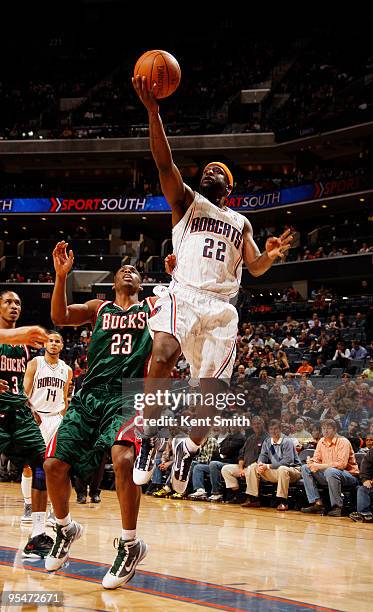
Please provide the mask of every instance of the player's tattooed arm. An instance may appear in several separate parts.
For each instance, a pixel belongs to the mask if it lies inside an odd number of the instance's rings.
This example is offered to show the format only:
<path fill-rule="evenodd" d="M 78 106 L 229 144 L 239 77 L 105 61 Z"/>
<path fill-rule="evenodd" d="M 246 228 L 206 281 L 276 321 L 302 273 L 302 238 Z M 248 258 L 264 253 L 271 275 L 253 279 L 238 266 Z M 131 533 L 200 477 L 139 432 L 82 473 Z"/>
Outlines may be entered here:
<path fill-rule="evenodd" d="M 177 224 L 184 215 L 186 210 L 194 200 L 194 193 L 191 188 L 184 184 L 183 180 L 179 171 L 173 160 L 171 149 L 166 136 L 161 118 L 159 114 L 159 106 L 153 91 L 148 91 L 145 77 L 137 76 L 132 81 L 135 91 L 148 112 L 149 121 L 150 143 L 153 157 L 158 169 L 162 191 L 172 210 L 172 222 L 173 226 Z"/>
<path fill-rule="evenodd" d="M 293 238 L 290 234 L 290 230 L 286 230 L 279 238 L 273 237 L 267 239 L 264 252 L 262 254 L 254 240 L 252 227 L 249 221 L 245 219 L 243 238 L 243 259 L 250 273 L 255 277 L 260 276 L 266 272 L 271 267 L 278 257 L 283 258 L 290 247 Z"/>
<path fill-rule="evenodd" d="M 78 326 L 87 323 L 93 323 L 96 311 L 102 300 L 90 300 L 82 304 L 77 304 L 67 305 L 66 286 L 66 280 L 68 274 L 72 268 L 74 257 L 72 249 L 67 254 L 67 249 L 68 243 L 61 241 L 56 246 L 53 252 L 53 258 L 56 275 L 55 280 L 51 303 L 51 317 L 55 325 L 60 326 Z"/>

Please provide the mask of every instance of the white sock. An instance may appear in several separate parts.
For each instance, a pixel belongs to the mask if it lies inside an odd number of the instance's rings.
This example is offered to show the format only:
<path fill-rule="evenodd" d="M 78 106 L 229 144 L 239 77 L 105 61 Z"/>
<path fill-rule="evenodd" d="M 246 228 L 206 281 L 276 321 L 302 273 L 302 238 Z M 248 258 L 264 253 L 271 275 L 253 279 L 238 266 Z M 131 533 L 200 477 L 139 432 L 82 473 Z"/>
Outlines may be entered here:
<path fill-rule="evenodd" d="M 60 519 L 56 517 L 56 523 L 64 527 L 70 524 L 71 522 L 71 517 L 70 513 L 65 517 Z"/>
<path fill-rule="evenodd" d="M 200 448 L 200 446 L 196 444 L 189 438 L 188 438 L 186 439 L 185 440 L 185 445 L 187 449 L 190 453 L 197 453 L 197 452 Z"/>
<path fill-rule="evenodd" d="M 130 541 L 135 540 L 136 536 L 136 529 L 132 530 L 130 530 L 122 529 L 121 539 L 124 540 Z"/>
<path fill-rule="evenodd" d="M 27 477 L 22 474 L 21 485 L 21 489 L 25 504 L 31 504 L 31 499 L 32 479 L 32 475 L 31 477 Z"/>
<path fill-rule="evenodd" d="M 46 512 L 32 512 L 32 519 L 33 525 L 32 530 L 31 537 L 34 537 L 39 535 L 45 532 L 45 520 Z"/>

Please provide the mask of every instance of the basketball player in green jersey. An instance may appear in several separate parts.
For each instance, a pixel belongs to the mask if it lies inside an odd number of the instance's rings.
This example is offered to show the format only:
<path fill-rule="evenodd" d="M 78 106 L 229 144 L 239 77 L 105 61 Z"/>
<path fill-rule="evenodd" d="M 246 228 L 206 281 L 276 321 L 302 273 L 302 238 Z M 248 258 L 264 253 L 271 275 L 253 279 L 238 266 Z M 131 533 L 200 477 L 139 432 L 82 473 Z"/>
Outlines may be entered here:
<path fill-rule="evenodd" d="M 57 244 L 53 252 L 56 275 L 51 307 L 51 318 L 57 326 L 77 326 L 91 322 L 93 331 L 88 351 L 88 371 L 80 391 L 73 397 L 68 411 L 57 432 L 48 445 L 44 467 L 46 472 L 48 492 L 56 515 L 56 541 L 45 561 L 46 570 L 53 571 L 59 569 L 68 557 L 71 544 L 82 535 L 82 526 L 71 519 L 69 511 L 70 485 L 69 471 L 71 467 L 85 477 L 96 468 L 101 460 L 103 450 L 111 448 L 116 484 L 122 519 L 122 535 L 119 541 L 118 554 L 112 566 L 103 579 L 103 587 L 113 589 L 133 578 L 137 564 L 146 556 L 147 548 L 144 542 L 136 538 L 136 526 L 142 487 L 134 484 L 132 477 L 133 464 L 141 443 L 134 430 L 134 409 L 132 400 L 126 408 L 122 388 L 124 379 L 143 378 L 152 343 L 147 324 L 147 319 L 157 298 L 153 297 L 140 302 L 141 278 L 135 267 L 128 265 L 122 266 L 114 275 L 115 302 L 94 299 L 82 304 L 66 305 L 66 278 L 73 265 L 73 251 L 66 252 L 67 243 L 63 241 Z M 125 380 L 124 387 L 129 386 L 130 382 Z"/>
<path fill-rule="evenodd" d="M 42 467 L 45 450 L 45 444 L 38 426 L 34 419 L 28 403 L 28 399 L 24 392 L 23 381 L 29 355 L 27 345 L 41 349 L 48 336 L 42 328 L 35 326 L 15 328 L 21 313 L 21 299 L 15 292 L 6 290 L 0 293 L 0 376 L 7 384 L 7 388 L 0 395 L 0 449 L 18 465 L 30 464 L 32 468 L 32 534 L 24 550 L 24 556 L 31 557 L 45 557 L 54 541 L 45 533 L 45 515 L 47 500 L 45 477 Z"/>

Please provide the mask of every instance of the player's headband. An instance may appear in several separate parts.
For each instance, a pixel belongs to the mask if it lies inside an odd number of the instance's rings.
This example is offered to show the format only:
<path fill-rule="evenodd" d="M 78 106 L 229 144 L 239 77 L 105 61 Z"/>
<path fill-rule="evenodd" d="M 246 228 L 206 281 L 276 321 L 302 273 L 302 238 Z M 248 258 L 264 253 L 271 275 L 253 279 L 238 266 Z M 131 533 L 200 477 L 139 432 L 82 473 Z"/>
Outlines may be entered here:
<path fill-rule="evenodd" d="M 228 180 L 229 192 L 229 193 L 232 191 L 234 182 L 233 180 L 233 176 L 231 172 L 227 166 L 224 163 L 220 162 L 210 162 L 205 168 L 204 170 L 210 166 L 214 165 L 218 166 L 223 169 L 225 173 Z"/>

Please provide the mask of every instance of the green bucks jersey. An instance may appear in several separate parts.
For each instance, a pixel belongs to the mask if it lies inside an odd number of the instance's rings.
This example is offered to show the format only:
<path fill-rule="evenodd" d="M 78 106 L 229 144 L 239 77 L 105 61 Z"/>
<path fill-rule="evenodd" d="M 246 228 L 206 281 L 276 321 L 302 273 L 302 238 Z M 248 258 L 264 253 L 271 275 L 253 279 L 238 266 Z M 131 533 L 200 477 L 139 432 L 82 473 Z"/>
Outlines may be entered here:
<path fill-rule="evenodd" d="M 24 393 L 23 385 L 24 375 L 26 370 L 27 362 L 29 358 L 29 352 L 26 346 L 22 345 L 16 346 L 12 345 L 0 344 L 0 379 L 6 380 L 9 385 L 9 390 L 5 393 L 0 393 L 0 408 L 6 404 L 19 403 L 20 401 L 26 401 L 27 397 Z"/>
<path fill-rule="evenodd" d="M 147 324 L 147 320 L 152 308 L 148 298 L 142 302 L 132 305 L 126 310 L 114 303 L 107 301 L 102 303 L 97 310 L 93 331 L 88 350 L 88 370 L 83 383 L 84 390 L 105 384 L 109 384 L 117 388 L 121 386 L 124 378 L 143 378 L 146 374 L 147 362 L 151 352 L 152 341 Z"/>

